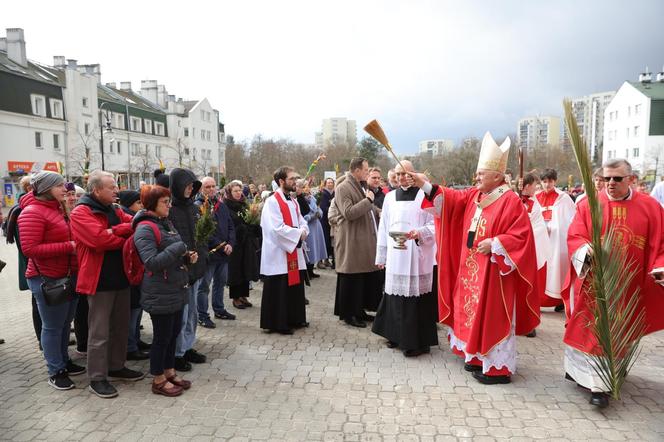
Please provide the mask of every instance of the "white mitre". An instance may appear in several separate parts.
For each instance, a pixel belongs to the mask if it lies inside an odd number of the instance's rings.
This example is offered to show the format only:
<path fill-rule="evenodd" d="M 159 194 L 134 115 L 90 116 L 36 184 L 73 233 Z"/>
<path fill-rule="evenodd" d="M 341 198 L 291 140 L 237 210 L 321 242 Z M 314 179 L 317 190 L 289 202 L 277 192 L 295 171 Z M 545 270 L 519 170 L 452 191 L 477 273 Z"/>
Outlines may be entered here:
<path fill-rule="evenodd" d="M 499 147 L 488 130 L 482 141 L 477 170 L 481 169 L 505 173 L 506 169 L 511 141 L 509 137 L 506 138 L 502 144 Z"/>

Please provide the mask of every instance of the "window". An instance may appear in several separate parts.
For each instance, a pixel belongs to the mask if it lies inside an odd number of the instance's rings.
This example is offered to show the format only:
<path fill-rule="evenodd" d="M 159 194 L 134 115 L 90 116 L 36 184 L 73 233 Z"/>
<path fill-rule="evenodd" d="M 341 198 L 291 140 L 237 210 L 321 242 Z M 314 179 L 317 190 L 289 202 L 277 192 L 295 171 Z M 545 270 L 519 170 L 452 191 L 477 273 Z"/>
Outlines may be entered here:
<path fill-rule="evenodd" d="M 139 147 L 138 143 L 131 143 L 131 155 L 136 156 L 138 155 Z"/>
<path fill-rule="evenodd" d="M 41 95 L 36 95 L 32 94 L 31 96 L 32 110 L 33 114 L 46 117 L 45 97 Z"/>
<path fill-rule="evenodd" d="M 116 125 L 115 127 L 119 129 L 125 129 L 125 123 L 124 114 L 114 114 L 115 116 Z"/>
<path fill-rule="evenodd" d="M 132 117 L 131 118 L 131 130 L 137 132 L 141 132 L 142 130 L 141 118 Z"/>
<path fill-rule="evenodd" d="M 197 149 L 195 148 L 193 148 L 193 160 L 196 161 L 196 159 Z"/>
<path fill-rule="evenodd" d="M 117 153 L 120 154 L 121 154 L 121 143 L 120 141 L 116 141 Z"/>
<path fill-rule="evenodd" d="M 185 156 L 189 156 L 190 152 L 189 148 L 187 147 L 186 146 L 183 150 Z"/>
<path fill-rule="evenodd" d="M 210 141 L 211 139 L 211 131 L 207 131 L 207 140 Z"/>
<path fill-rule="evenodd" d="M 187 137 L 189 136 L 189 132 L 188 128 L 185 128 L 184 131 L 184 136 Z"/>
<path fill-rule="evenodd" d="M 634 137 L 638 137 L 639 136 L 639 132 L 640 126 L 634 126 L 633 135 Z"/>
<path fill-rule="evenodd" d="M 146 143 L 145 148 L 144 154 L 147 156 L 149 155 L 149 145 L 147 144 Z"/>
<path fill-rule="evenodd" d="M 641 104 L 637 104 L 636 106 L 635 104 L 634 111 L 635 115 L 640 115 L 641 111 Z"/>
<path fill-rule="evenodd" d="M 638 158 L 639 156 L 639 148 L 634 148 L 633 151 L 633 156 L 634 158 Z"/>
<path fill-rule="evenodd" d="M 144 121 L 145 131 L 147 133 L 152 134 L 152 121 L 150 120 L 145 119 Z"/>
<path fill-rule="evenodd" d="M 35 132 L 35 147 L 40 148 L 42 148 L 42 133 L 40 132 Z"/>
<path fill-rule="evenodd" d="M 53 118 L 62 119 L 63 117 L 63 104 L 61 100 L 53 99 L 49 99 L 50 104 L 51 108 L 51 117 Z"/>
<path fill-rule="evenodd" d="M 84 126 L 84 135 L 89 135 L 90 131 L 90 125 L 89 123 L 85 123 Z"/>
<path fill-rule="evenodd" d="M 82 106 L 85 108 L 89 107 L 88 106 L 88 98 L 84 97 L 82 99 Z"/>
<path fill-rule="evenodd" d="M 53 134 L 53 148 L 55 149 L 59 149 L 60 147 L 59 138 L 59 134 Z"/>
<path fill-rule="evenodd" d="M 205 121 L 206 119 L 206 112 L 203 110 L 200 111 L 201 115 L 201 120 Z"/>
<path fill-rule="evenodd" d="M 161 147 L 160 145 L 156 145 L 155 148 L 155 155 L 158 159 L 161 158 Z"/>
<path fill-rule="evenodd" d="M 155 122 L 155 133 L 158 135 L 164 135 L 164 127 L 163 123 L 157 122 Z"/>
<path fill-rule="evenodd" d="M 110 140 L 112 141 L 109 141 L 109 152 L 112 153 L 114 152 L 114 141 Z"/>
<path fill-rule="evenodd" d="M 192 128 L 192 138 L 196 138 L 196 128 Z"/>

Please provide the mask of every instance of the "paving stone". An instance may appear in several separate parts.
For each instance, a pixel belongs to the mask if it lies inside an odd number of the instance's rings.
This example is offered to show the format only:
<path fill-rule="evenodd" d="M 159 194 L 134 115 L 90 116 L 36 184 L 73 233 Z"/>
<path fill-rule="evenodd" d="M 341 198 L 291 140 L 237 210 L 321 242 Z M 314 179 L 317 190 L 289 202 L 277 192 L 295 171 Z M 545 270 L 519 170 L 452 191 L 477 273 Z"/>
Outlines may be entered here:
<path fill-rule="evenodd" d="M 47 386 L 45 364 L 36 344 L 30 318 L 30 297 L 16 289 L 16 274 L 10 271 L 16 252 L 14 247 L 1 243 L 0 258 L 11 263 L 0 275 L 0 300 L 13 308 L 0 310 L 0 322 L 5 343 L 0 348 L 0 440 L 111 440 L 115 441 L 214 440 L 327 440 L 386 441 L 409 440 L 431 441 L 458 440 L 664 440 L 664 355 L 664 335 L 660 333 L 644 338 L 640 357 L 625 386 L 622 400 L 601 411 L 588 404 L 588 393 L 563 379 L 562 353 L 563 316 L 545 311 L 536 339 L 519 339 L 519 368 L 511 385 L 485 386 L 477 383 L 463 369 L 462 361 L 448 351 L 444 329 L 439 328 L 440 345 L 428 355 L 408 360 L 400 352 L 385 348 L 384 340 L 365 329 L 348 328 L 332 315 L 336 276 L 331 270 L 320 270 L 321 275 L 306 292 L 311 302 L 307 313 L 311 326 L 290 336 L 266 334 L 259 329 L 261 283 L 257 283 L 250 296 L 255 307 L 237 312 L 237 321 L 218 321 L 216 330 L 200 329 L 196 348 L 208 356 L 207 364 L 198 364 L 184 377 L 194 382 L 193 388 L 175 399 L 151 394 L 148 379 L 135 383 L 118 383 L 119 397 L 105 401 L 89 394 L 85 377 L 74 379 L 77 388 L 62 393 Z M 143 319 L 145 340 L 150 341 L 151 325 L 147 313 Z M 148 370 L 149 361 L 129 362 L 131 368 Z"/>

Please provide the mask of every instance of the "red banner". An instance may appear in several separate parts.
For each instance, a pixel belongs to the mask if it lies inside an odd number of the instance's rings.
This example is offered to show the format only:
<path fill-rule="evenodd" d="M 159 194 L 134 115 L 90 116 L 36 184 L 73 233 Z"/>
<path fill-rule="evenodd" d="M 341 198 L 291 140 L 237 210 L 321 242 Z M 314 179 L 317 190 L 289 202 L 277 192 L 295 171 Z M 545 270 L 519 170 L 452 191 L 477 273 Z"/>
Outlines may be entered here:
<path fill-rule="evenodd" d="M 26 173 L 30 173 L 33 172 L 33 167 L 35 168 L 34 173 L 43 170 L 57 172 L 59 172 L 57 162 L 48 162 L 44 163 L 40 162 L 18 161 L 8 161 L 8 172 L 17 172 L 18 170 L 22 170 Z M 37 167 L 33 166 L 37 165 Z"/>

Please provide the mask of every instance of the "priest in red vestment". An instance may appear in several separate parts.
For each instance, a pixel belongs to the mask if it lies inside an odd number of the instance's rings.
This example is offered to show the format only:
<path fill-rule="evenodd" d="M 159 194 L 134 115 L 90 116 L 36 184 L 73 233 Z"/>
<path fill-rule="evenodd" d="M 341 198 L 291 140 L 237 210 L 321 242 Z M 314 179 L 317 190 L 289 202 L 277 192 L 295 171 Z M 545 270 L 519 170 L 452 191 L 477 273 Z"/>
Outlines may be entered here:
<path fill-rule="evenodd" d="M 424 174 L 412 174 L 415 184 L 423 189 L 427 197 L 422 204 L 423 209 L 431 211 L 435 217 L 439 287 L 439 320 L 448 327 L 448 335 L 453 352 L 465 359 L 465 368 L 480 382 L 486 384 L 508 384 L 516 368 L 516 335 L 526 335 L 539 324 L 539 301 L 537 287 L 537 262 L 532 227 L 527 213 L 520 199 L 505 183 L 505 172 L 510 142 L 509 138 L 499 147 L 488 132 L 483 139 L 476 176 L 477 186 L 463 190 L 455 190 L 428 183 Z"/>
<path fill-rule="evenodd" d="M 639 288 L 640 308 L 645 310 L 646 334 L 664 329 L 664 209 L 652 198 L 629 188 L 634 179 L 631 166 L 626 160 L 614 159 L 602 165 L 606 189 L 598 193 L 603 215 L 602 233 L 606 233 L 607 226 L 612 225 L 617 228 L 619 240 L 624 246 L 629 258 L 636 263 L 638 272 L 627 292 L 631 294 Z M 595 372 L 589 354 L 602 354 L 589 323 L 594 321 L 591 304 L 593 299 L 589 286 L 587 258 L 593 253 L 590 248 L 591 218 L 587 198 L 579 204 L 577 213 L 569 230 L 568 243 L 571 262 L 570 284 L 573 288 L 565 299 L 567 322 L 564 336 L 566 377 L 591 391 L 591 404 L 601 407 L 608 406 L 608 389 Z"/>

